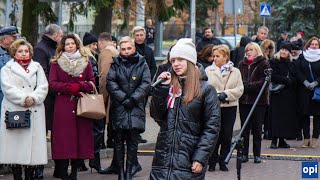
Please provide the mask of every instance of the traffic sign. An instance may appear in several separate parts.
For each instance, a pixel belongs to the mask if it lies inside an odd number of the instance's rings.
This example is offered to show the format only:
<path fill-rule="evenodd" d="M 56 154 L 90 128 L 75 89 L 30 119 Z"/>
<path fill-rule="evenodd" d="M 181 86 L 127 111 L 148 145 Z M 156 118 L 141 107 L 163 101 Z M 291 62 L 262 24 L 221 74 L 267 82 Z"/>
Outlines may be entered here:
<path fill-rule="evenodd" d="M 264 17 L 268 17 L 271 16 L 270 9 L 271 11 L 271 7 L 270 4 L 260 4 L 260 16 Z"/>

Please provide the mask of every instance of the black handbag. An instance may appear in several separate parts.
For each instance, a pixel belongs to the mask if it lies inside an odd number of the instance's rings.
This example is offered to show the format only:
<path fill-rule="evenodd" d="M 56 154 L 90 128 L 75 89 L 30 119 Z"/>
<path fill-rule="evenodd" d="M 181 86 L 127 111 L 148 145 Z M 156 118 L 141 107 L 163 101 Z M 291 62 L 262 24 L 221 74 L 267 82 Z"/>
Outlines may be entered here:
<path fill-rule="evenodd" d="M 28 128 L 30 127 L 30 123 L 31 111 L 29 110 L 25 111 L 15 111 L 11 112 L 7 111 L 5 113 L 5 117 L 6 129 L 26 128 Z"/>

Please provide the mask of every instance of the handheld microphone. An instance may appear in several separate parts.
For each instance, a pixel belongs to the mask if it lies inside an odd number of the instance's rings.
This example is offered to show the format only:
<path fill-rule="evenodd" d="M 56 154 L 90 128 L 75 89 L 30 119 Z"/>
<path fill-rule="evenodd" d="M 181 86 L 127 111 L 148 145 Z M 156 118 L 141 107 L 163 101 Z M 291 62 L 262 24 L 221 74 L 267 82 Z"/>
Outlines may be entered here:
<path fill-rule="evenodd" d="M 167 78 L 158 78 L 157 81 L 152 84 L 151 87 L 154 87 L 163 82 L 167 80 Z M 170 72 L 167 72 L 167 73 L 171 75 Z"/>
<path fill-rule="evenodd" d="M 151 87 L 154 87 L 163 82 L 167 80 L 167 78 L 159 78 L 158 80 L 151 85 Z"/>

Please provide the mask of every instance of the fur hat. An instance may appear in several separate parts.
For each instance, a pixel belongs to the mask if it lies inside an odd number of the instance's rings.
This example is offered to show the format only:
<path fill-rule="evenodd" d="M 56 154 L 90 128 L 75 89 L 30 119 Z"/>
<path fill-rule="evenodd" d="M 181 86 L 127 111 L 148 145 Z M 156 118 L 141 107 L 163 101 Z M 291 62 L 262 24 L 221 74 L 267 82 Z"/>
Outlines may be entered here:
<path fill-rule="evenodd" d="M 196 64 L 197 59 L 197 55 L 196 48 L 191 38 L 182 38 L 177 41 L 176 45 L 173 46 L 170 52 L 170 59 L 175 58 L 180 58 L 187 59 L 185 60 L 192 62 L 190 63 Z"/>
<path fill-rule="evenodd" d="M 86 32 L 83 37 L 83 45 L 85 46 L 95 42 L 98 42 L 98 40 L 96 36 L 88 32 Z"/>
<path fill-rule="evenodd" d="M 285 42 L 281 44 L 280 49 L 285 49 L 289 51 L 290 53 L 292 49 L 292 44 L 289 42 Z"/>

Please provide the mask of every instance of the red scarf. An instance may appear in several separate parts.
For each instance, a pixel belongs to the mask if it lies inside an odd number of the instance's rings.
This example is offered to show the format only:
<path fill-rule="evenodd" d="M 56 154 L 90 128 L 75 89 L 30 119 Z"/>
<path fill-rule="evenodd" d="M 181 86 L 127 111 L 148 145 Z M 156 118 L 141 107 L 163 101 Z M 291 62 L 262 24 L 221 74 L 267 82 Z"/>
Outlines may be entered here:
<path fill-rule="evenodd" d="M 253 62 L 254 58 L 255 57 L 251 56 L 247 58 L 248 63 L 249 65 Z"/>
<path fill-rule="evenodd" d="M 29 72 L 28 66 L 32 58 L 32 56 L 28 57 L 30 58 L 24 59 L 19 59 L 15 58 L 15 61 L 21 65 L 28 74 Z"/>

